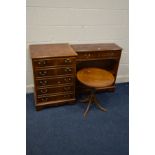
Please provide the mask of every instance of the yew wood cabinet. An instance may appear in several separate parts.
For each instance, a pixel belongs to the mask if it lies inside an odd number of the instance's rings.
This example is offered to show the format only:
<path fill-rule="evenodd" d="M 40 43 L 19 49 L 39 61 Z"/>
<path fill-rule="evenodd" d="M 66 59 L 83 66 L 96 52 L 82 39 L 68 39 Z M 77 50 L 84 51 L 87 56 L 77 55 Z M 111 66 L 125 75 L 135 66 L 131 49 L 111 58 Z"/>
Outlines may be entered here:
<path fill-rule="evenodd" d="M 41 110 L 43 107 L 59 105 L 73 103 L 75 102 L 75 90 L 76 58 L 77 54 L 76 53 L 68 44 L 43 44 L 41 45 L 30 45 L 30 51 L 32 60 L 34 79 L 34 86 L 35 92 L 34 90 L 35 98 L 35 105 L 37 110 Z"/>
<path fill-rule="evenodd" d="M 89 92 L 89 89 L 80 83 L 76 79 L 76 72 L 83 68 L 90 67 L 96 67 L 104 69 L 112 73 L 114 77 L 114 81 L 112 85 L 107 87 L 102 88 L 98 88 L 97 92 L 98 91 L 114 91 L 115 87 L 115 82 L 121 54 L 122 48 L 117 45 L 113 43 L 107 43 L 103 44 L 73 44 L 72 45 L 66 44 L 46 44 L 30 45 L 30 52 L 32 60 L 34 83 L 34 87 L 35 105 L 37 110 L 40 110 L 45 107 L 66 104 L 75 103 L 76 97 L 79 93 Z"/>

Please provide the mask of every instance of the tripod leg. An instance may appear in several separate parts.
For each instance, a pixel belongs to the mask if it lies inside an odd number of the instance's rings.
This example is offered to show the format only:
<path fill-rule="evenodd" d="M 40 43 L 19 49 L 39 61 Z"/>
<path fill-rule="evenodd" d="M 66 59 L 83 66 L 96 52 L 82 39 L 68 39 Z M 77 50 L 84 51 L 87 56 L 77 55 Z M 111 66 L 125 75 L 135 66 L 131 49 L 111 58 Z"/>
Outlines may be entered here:
<path fill-rule="evenodd" d="M 98 108 L 102 111 L 106 112 L 108 110 L 106 109 L 104 107 L 103 108 L 95 96 L 94 101 L 95 103 Z"/>
<path fill-rule="evenodd" d="M 92 102 L 92 96 L 93 98 L 92 93 L 89 98 L 89 102 L 86 109 L 84 113 L 84 116 L 85 118 L 89 110 L 90 106 Z"/>

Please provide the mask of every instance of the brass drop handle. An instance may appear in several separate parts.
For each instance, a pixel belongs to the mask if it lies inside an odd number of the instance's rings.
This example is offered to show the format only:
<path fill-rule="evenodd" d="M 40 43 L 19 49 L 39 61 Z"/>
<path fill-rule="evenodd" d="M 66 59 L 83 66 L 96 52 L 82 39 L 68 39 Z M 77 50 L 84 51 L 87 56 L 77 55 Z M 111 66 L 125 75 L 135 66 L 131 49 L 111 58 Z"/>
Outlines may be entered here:
<path fill-rule="evenodd" d="M 40 99 L 43 101 L 47 101 L 49 99 L 47 97 L 45 98 Z"/>
<path fill-rule="evenodd" d="M 47 93 L 49 91 L 46 89 L 41 89 L 40 92 L 43 93 Z"/>
<path fill-rule="evenodd" d="M 43 61 L 39 61 L 38 64 L 39 65 L 43 64 L 44 66 L 46 63 L 46 61 L 44 59 Z"/>
<path fill-rule="evenodd" d="M 38 82 L 43 85 L 43 84 L 47 84 L 47 81 L 45 79 L 44 81 L 42 80 Z"/>
<path fill-rule="evenodd" d="M 65 63 L 71 63 L 71 60 L 67 58 L 67 59 L 64 60 Z"/>
<path fill-rule="evenodd" d="M 71 81 L 71 78 L 65 78 L 64 81 L 67 81 L 65 82 L 70 81 Z"/>
<path fill-rule="evenodd" d="M 41 71 L 40 70 L 39 75 L 43 76 L 47 74 L 47 71 Z"/>
<path fill-rule="evenodd" d="M 65 68 L 65 72 L 71 72 L 71 68 Z"/>
<path fill-rule="evenodd" d="M 68 81 L 71 81 L 71 78 L 68 78 Z"/>

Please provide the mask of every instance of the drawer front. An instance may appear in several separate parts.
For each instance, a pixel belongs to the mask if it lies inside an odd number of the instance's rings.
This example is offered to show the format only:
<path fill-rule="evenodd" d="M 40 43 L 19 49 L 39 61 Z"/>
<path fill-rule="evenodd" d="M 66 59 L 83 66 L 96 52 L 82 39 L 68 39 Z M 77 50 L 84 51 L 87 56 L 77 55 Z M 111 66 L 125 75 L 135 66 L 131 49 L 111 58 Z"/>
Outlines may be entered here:
<path fill-rule="evenodd" d="M 55 76 L 60 75 L 70 75 L 75 73 L 75 69 L 71 67 L 65 67 L 61 68 L 57 68 L 45 69 L 40 70 L 42 69 L 36 70 L 34 72 L 36 77 L 47 77 L 57 75 Z"/>
<path fill-rule="evenodd" d="M 74 91 L 74 87 L 72 86 L 61 86 L 57 87 L 53 87 L 47 88 L 48 87 L 44 88 L 37 89 L 37 95 L 47 94 L 54 93 L 60 93 L 58 92 L 63 93 L 68 91 L 73 92 Z"/>
<path fill-rule="evenodd" d="M 33 60 L 33 65 L 35 68 L 40 67 L 57 66 L 70 65 L 75 64 L 76 60 L 75 62 L 75 58 L 71 57 L 67 57 L 69 58 L 59 58 L 45 59 L 41 59 Z"/>
<path fill-rule="evenodd" d="M 78 52 L 78 56 L 77 59 L 88 59 L 97 58 L 101 59 L 99 58 L 103 58 L 106 57 L 104 58 L 118 57 L 120 56 L 120 51 L 114 51 L 116 52 L 110 51 L 103 51 L 105 52 L 101 51 L 93 51 L 95 52 L 91 51 L 93 52 Z"/>
<path fill-rule="evenodd" d="M 49 79 L 51 78 L 47 79 L 49 78 L 43 79 L 37 79 L 35 80 L 36 84 L 36 87 L 49 86 L 57 85 L 62 84 L 68 84 L 73 83 L 74 79 L 73 77 L 60 77 L 58 78 L 59 77 L 55 78 Z"/>
<path fill-rule="evenodd" d="M 42 97 L 38 97 L 37 99 L 38 103 L 52 101 L 64 100 L 69 99 L 73 99 L 74 98 L 74 94 L 64 94 L 62 95 L 63 94 L 59 95 L 47 96 Z"/>

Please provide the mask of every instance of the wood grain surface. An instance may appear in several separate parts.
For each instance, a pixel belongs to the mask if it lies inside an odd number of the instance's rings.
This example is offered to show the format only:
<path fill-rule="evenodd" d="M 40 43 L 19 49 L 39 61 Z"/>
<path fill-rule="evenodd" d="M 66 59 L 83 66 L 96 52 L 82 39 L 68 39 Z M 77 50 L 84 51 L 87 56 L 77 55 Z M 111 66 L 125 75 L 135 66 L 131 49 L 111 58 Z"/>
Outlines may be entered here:
<path fill-rule="evenodd" d="M 71 45 L 73 49 L 77 52 L 78 51 L 82 52 L 83 51 L 118 51 L 123 49 L 114 43 L 97 43 L 95 44 L 73 44 Z"/>
<path fill-rule="evenodd" d="M 105 70 L 100 68 L 95 68 L 95 67 L 93 68 L 84 68 L 78 71 L 77 74 L 77 78 L 80 82 L 89 87 L 97 88 L 100 87 L 104 87 L 112 85 L 114 81 L 114 76 L 109 72 Z"/>
<path fill-rule="evenodd" d="M 47 58 L 60 57 L 73 56 L 77 56 L 77 53 L 71 48 L 69 44 L 65 43 L 63 44 L 40 44 L 30 45 L 31 58 Z"/>

